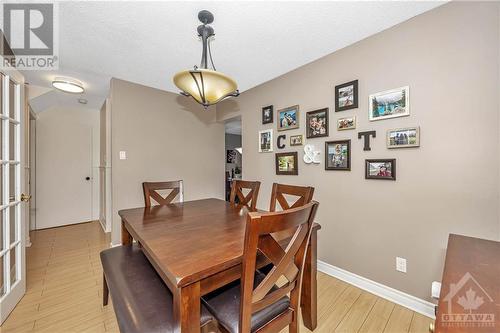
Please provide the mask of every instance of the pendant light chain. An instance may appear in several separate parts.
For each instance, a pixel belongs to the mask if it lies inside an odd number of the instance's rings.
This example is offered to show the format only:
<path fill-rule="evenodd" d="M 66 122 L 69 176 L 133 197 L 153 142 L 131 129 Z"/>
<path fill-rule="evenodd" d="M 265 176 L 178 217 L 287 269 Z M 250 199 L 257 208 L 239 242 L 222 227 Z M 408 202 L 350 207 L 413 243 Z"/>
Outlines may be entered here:
<path fill-rule="evenodd" d="M 209 40 L 208 42 L 208 48 L 210 60 L 213 70 L 216 71 L 216 68 L 213 61 L 211 50 L 211 44 Z"/>

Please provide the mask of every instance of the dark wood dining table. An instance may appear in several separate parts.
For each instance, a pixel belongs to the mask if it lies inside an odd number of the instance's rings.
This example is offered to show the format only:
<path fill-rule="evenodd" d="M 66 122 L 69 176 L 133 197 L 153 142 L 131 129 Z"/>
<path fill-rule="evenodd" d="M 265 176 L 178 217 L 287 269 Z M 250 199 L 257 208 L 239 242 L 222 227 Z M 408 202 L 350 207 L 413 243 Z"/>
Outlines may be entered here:
<path fill-rule="evenodd" d="M 500 332 L 500 242 L 454 234 L 450 234 L 447 247 L 443 274 L 434 332 L 439 333 L 483 333 Z"/>
<path fill-rule="evenodd" d="M 212 198 L 165 205 L 122 210 L 118 212 L 122 220 L 122 245 L 128 245 L 134 239 L 140 243 L 144 253 L 173 294 L 173 303 L 176 332 L 200 332 L 200 297 L 214 290 L 240 278 L 246 220 L 248 210 L 244 207 L 240 209 L 234 207 L 226 201 Z M 316 329 L 317 322 L 317 232 L 320 228 L 320 224 L 315 224 L 306 257 L 301 295 L 301 309 L 304 325 L 311 330 Z M 263 256 L 258 259 L 258 267 L 266 265 L 269 261 Z"/>

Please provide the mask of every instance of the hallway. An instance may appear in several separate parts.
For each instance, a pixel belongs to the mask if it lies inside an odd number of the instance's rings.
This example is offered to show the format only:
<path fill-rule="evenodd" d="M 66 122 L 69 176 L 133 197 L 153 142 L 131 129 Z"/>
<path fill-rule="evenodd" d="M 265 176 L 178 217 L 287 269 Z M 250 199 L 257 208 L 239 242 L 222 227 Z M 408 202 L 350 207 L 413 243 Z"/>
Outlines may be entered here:
<path fill-rule="evenodd" d="M 65 227 L 55 228 L 32 232 L 31 236 L 32 246 L 27 249 L 27 292 L 16 308 L 1 327 L 0 332 L 50 332 L 54 333 L 63 332 L 119 332 L 112 306 L 102 308 L 102 270 L 98 253 L 109 246 L 110 242 L 109 235 L 104 234 L 98 222 L 91 222 Z"/>

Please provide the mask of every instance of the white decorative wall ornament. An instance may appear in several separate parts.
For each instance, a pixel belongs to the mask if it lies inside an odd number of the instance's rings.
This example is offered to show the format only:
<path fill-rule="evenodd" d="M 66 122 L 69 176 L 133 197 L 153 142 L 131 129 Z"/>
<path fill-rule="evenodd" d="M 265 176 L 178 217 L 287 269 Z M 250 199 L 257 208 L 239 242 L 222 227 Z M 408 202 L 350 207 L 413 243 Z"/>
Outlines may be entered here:
<path fill-rule="evenodd" d="M 304 152 L 303 161 L 307 164 L 316 163 L 314 164 L 319 164 L 320 162 L 320 151 L 315 149 L 314 145 L 308 144 L 304 146 Z"/>

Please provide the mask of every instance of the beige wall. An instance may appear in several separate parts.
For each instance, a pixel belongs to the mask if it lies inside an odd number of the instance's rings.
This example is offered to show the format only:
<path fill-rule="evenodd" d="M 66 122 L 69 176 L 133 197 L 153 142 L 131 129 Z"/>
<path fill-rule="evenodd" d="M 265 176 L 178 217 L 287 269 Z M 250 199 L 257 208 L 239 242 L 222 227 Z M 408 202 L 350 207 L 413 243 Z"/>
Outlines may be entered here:
<path fill-rule="evenodd" d="M 112 78 L 111 85 L 111 97 L 112 169 L 113 217 L 112 242 L 117 245 L 120 241 L 120 220 L 117 213 L 120 209 L 144 206 L 141 182 L 184 179 L 184 200 L 212 197 L 223 198 L 224 184 L 224 125 L 215 122 L 215 110 L 206 110 L 183 96 Z M 119 151 L 127 151 L 127 160 L 119 160 Z"/>
<path fill-rule="evenodd" d="M 321 203 L 317 218 L 322 226 L 319 243 L 319 258 L 328 263 L 429 301 L 431 281 L 440 280 L 448 234 L 457 233 L 499 240 L 499 90 L 499 18 L 498 3 L 456 3 L 448 4 L 403 23 L 243 93 L 240 97 L 221 103 L 217 109 L 219 121 L 241 114 L 242 118 L 245 179 L 262 181 L 258 207 L 267 208 L 272 183 L 307 184 L 316 187 L 315 198 Z M 261 107 L 273 104 L 275 110 L 299 103 L 301 112 L 300 129 L 279 133 L 288 135 L 305 134 L 304 127 L 305 112 L 325 107 L 330 107 L 330 135 L 328 139 L 322 138 L 305 140 L 324 152 L 324 141 L 340 139 L 352 139 L 352 172 L 324 171 L 324 165 L 308 165 L 299 161 L 299 176 L 275 176 L 275 153 L 258 153 L 257 141 L 258 130 L 274 127 L 276 136 L 276 124 L 261 125 Z M 367 103 L 369 94 L 406 85 L 410 86 L 410 117 L 368 122 Z M 384 141 L 387 129 L 407 126 L 421 126 L 421 148 L 388 150 Z M 364 160 L 368 158 L 396 158 L 398 173 L 396 182 L 364 179 Z M 359 79 L 359 109 L 334 113 L 334 85 Z M 336 119 L 351 115 L 358 116 L 357 130 L 337 132 Z M 377 130 L 377 138 L 372 141 L 372 152 L 363 151 L 362 140 L 357 140 L 357 131 Z M 395 256 L 408 259 L 408 271 L 405 275 L 395 270 Z M 288 146 L 282 152 L 298 150 L 300 159 L 304 152 Z"/>

